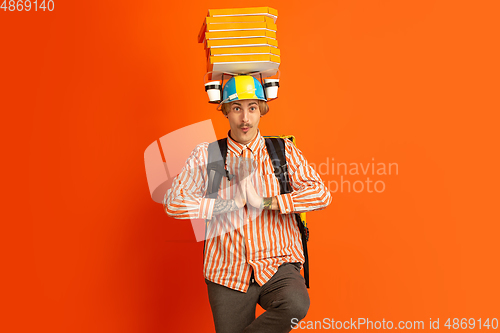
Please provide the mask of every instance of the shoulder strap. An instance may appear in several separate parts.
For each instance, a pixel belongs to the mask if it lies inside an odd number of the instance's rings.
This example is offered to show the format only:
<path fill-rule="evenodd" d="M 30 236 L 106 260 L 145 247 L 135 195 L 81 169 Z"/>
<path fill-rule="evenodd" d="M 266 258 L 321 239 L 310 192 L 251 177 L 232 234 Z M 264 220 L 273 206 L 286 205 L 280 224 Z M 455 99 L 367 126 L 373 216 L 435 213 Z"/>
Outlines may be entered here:
<path fill-rule="evenodd" d="M 292 192 L 287 169 L 286 155 L 284 139 L 280 138 L 276 138 L 265 138 L 266 146 L 271 159 L 275 175 L 278 179 L 280 184 L 280 193 L 283 194 Z M 299 214 L 296 213 L 295 215 L 301 236 L 304 255 L 305 260 L 304 265 L 304 277 L 307 289 L 309 287 L 309 263 L 307 247 L 307 243 L 309 236 L 309 232 L 307 228 L 304 224 Z"/>
<path fill-rule="evenodd" d="M 285 147 L 283 139 L 279 138 L 265 138 L 266 146 L 268 152 L 274 169 L 275 176 L 278 178 L 280 186 L 280 193 L 283 194 L 292 192 L 292 190 L 289 183 L 286 158 L 284 151 L 285 151 Z"/>
<path fill-rule="evenodd" d="M 206 193 L 205 197 L 210 198 L 217 199 L 218 194 L 218 190 L 220 186 L 223 176 L 227 176 L 229 180 L 231 178 L 225 168 L 226 157 L 227 153 L 227 138 L 224 138 L 209 144 L 207 154 L 207 166 L 208 184 Z M 207 229 L 208 219 L 205 222 L 205 233 L 203 251 L 203 261 L 205 257 L 205 250 L 207 233 Z"/>
<path fill-rule="evenodd" d="M 224 138 L 209 144 L 208 149 L 207 165 L 208 185 L 206 195 L 206 197 L 211 198 L 217 198 L 218 190 L 223 176 L 228 174 L 227 173 L 225 168 L 225 164 L 227 152 L 227 138 Z"/>

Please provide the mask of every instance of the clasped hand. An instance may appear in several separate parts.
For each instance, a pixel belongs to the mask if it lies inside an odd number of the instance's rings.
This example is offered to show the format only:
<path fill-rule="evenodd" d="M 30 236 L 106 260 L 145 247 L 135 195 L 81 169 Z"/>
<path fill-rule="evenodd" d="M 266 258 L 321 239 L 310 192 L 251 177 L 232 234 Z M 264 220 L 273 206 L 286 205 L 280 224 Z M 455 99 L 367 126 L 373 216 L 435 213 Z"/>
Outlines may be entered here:
<path fill-rule="evenodd" d="M 237 193 L 234 200 L 237 206 L 241 209 L 247 204 L 253 207 L 258 208 L 262 208 L 263 202 L 263 197 L 259 196 L 256 190 L 249 177 L 250 173 L 248 166 L 244 162 L 240 162 L 240 170 L 238 180 L 238 188 Z"/>

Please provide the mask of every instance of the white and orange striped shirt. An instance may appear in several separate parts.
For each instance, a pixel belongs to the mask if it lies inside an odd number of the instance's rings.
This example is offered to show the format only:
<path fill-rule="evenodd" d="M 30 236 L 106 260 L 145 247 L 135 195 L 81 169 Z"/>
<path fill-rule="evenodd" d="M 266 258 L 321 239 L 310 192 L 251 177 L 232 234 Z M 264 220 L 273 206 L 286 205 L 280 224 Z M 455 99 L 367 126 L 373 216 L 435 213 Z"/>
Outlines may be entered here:
<path fill-rule="evenodd" d="M 172 187 L 166 193 L 163 201 L 164 209 L 169 216 L 181 219 L 199 218 L 208 220 L 203 275 L 210 281 L 245 293 L 249 286 L 252 269 L 257 283 L 263 286 L 274 274 L 280 265 L 287 262 L 297 262 L 304 263 L 300 231 L 293 213 L 298 213 L 324 209 L 331 203 L 331 196 L 318 174 L 307 162 L 298 148 L 289 140 L 284 140 L 289 177 L 293 192 L 280 195 L 280 188 L 263 138 L 259 130 L 256 136 L 247 146 L 236 142 L 228 135 L 227 142 L 228 148 L 226 160 L 226 167 L 230 174 L 238 175 L 240 157 L 250 158 L 256 170 L 250 176 L 257 193 L 262 197 L 277 197 L 279 210 L 259 210 L 247 205 L 241 210 L 213 215 L 214 199 L 204 197 L 208 186 L 207 163 L 207 153 L 208 143 L 199 144 L 192 152 L 180 174 L 173 180 Z M 223 177 L 218 195 L 220 199 L 233 199 L 237 192 L 237 186 L 232 186 L 235 182 Z"/>

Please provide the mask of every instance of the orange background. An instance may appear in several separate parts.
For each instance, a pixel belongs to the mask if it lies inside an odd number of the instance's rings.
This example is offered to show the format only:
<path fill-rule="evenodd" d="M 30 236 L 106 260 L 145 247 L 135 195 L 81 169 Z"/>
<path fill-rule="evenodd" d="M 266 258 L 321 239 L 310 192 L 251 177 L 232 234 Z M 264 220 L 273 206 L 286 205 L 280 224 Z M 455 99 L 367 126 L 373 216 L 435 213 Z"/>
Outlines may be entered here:
<path fill-rule="evenodd" d="M 189 221 L 168 219 L 161 206 L 150 199 L 142 153 L 151 142 L 176 129 L 211 118 L 218 137 L 224 137 L 229 127 L 224 118 L 208 102 L 203 87 L 205 56 L 202 44 L 197 43 L 197 33 L 209 8 L 268 6 L 278 9 L 278 39 L 282 55 L 279 99 L 270 103 L 271 111 L 261 121 L 261 134 L 295 134 L 298 146 L 310 162 L 376 163 L 398 163 L 398 175 L 372 177 L 386 184 L 384 193 L 333 192 L 333 203 L 325 211 L 309 213 L 311 272 L 311 306 L 306 320 L 365 318 L 376 320 L 418 320 L 441 319 L 441 328 L 447 318 L 498 318 L 500 297 L 498 192 L 499 186 L 498 130 L 499 116 L 499 6 L 497 1 L 246 1 L 56 1 L 54 12 L 0 12 L 1 43 L 2 175 L 2 302 L 0 331 L 8 332 L 214 332 L 202 270 L 202 243 L 196 243 Z M 324 182 L 339 180 L 337 175 L 323 175 Z M 350 181 L 366 178 L 349 176 Z"/>

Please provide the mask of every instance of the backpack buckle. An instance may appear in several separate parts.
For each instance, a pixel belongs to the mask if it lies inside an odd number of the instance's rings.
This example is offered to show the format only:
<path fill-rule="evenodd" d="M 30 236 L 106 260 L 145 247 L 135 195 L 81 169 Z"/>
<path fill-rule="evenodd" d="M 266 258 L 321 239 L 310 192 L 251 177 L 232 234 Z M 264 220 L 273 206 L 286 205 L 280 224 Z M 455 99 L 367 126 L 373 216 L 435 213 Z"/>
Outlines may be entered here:
<path fill-rule="evenodd" d="M 304 226 L 304 235 L 307 242 L 309 239 L 309 231 L 308 227 Z"/>

